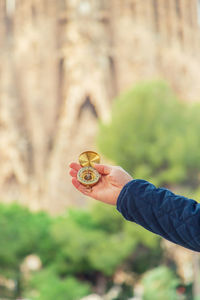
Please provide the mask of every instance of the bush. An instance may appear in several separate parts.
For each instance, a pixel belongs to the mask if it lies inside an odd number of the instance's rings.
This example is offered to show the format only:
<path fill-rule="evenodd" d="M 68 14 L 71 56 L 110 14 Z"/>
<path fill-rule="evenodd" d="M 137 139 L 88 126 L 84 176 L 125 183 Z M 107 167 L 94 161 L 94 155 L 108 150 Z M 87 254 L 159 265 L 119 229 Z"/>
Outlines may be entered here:
<path fill-rule="evenodd" d="M 144 287 L 144 292 L 143 299 L 146 300 L 161 300 L 159 299 L 166 300 L 175 300 L 177 299 L 176 288 L 178 286 L 179 282 L 178 278 L 176 276 L 171 270 L 164 266 L 159 267 L 147 272 L 144 276 L 142 280 L 142 283 Z"/>
<path fill-rule="evenodd" d="M 125 263 L 134 252 L 142 245 L 148 249 L 153 249 L 157 252 L 159 242 L 159 238 L 144 230 L 139 230 L 130 223 L 126 222 L 118 212 L 112 207 L 101 204 L 95 204 L 90 211 L 84 211 L 76 209 L 70 210 L 62 216 L 53 218 L 44 213 L 31 213 L 28 209 L 15 205 L 2 205 L 0 207 L 0 222 L 1 230 L 0 241 L 1 245 L 0 250 L 0 273 L 5 277 L 12 278 L 17 284 L 15 291 L 13 291 L 15 298 L 23 295 L 25 284 L 27 284 L 26 293 L 35 299 L 51 299 L 49 295 L 54 295 L 56 299 L 61 299 L 62 293 L 69 293 L 68 299 L 75 298 L 78 293 L 84 294 L 88 289 L 83 282 L 90 278 L 94 285 L 98 285 L 98 281 L 100 277 L 111 277 L 120 266 Z M 28 254 L 36 254 L 41 258 L 43 266 L 43 270 L 35 274 L 31 280 L 27 282 L 27 277 L 22 275 L 20 266 L 24 259 Z M 68 286 L 73 284 L 78 286 L 75 290 L 77 294 L 70 293 Z M 74 279 L 82 277 L 82 282 L 75 282 Z M 148 260 L 146 267 L 152 264 Z M 45 293 L 48 297 L 44 298 Z"/>
<path fill-rule="evenodd" d="M 169 186 L 174 184 L 178 184 L 185 188 L 196 188 L 199 184 L 200 154 L 199 150 L 200 146 L 200 120 L 199 118 L 200 110 L 199 106 L 192 107 L 178 100 L 165 82 L 159 81 L 153 82 L 141 83 L 126 93 L 121 95 L 114 103 L 112 113 L 112 118 L 110 124 L 101 124 L 98 139 L 98 145 L 103 154 L 110 159 L 123 167 L 136 178 L 141 178 L 149 180 L 155 184 Z"/>
<path fill-rule="evenodd" d="M 68 214 L 68 216 L 58 218 L 53 227 L 53 236 L 61 250 L 54 259 L 54 266 L 59 274 L 72 274 L 92 272 L 101 272 L 105 275 L 112 275 L 116 269 L 134 250 L 137 244 L 136 239 L 127 235 L 123 227 L 124 222 L 121 216 L 111 208 L 109 210 L 100 205 L 95 209 L 91 213 L 87 213 L 76 210 L 71 210 Z M 111 225 L 107 220 L 110 220 Z"/>
<path fill-rule="evenodd" d="M 33 275 L 33 276 L 29 282 L 26 292 L 24 292 L 24 297 L 34 300 L 65 300 L 63 299 L 72 300 L 78 300 L 83 297 L 87 295 L 91 292 L 90 286 L 86 283 L 82 283 L 73 277 L 69 277 L 62 279 L 57 276 L 51 269 L 45 269 L 41 271 Z"/>
<path fill-rule="evenodd" d="M 9 206 L 1 204 L 0 207 L 0 226 L 1 230 L 0 239 L 0 267 L 0 273 L 4 276 L 13 278 L 18 277 L 19 267 L 24 258 L 28 255 L 34 253 L 39 255 L 45 265 L 55 251 L 55 246 L 51 237 L 50 230 L 51 218 L 45 213 L 32 213 L 26 208 L 14 204 Z"/>

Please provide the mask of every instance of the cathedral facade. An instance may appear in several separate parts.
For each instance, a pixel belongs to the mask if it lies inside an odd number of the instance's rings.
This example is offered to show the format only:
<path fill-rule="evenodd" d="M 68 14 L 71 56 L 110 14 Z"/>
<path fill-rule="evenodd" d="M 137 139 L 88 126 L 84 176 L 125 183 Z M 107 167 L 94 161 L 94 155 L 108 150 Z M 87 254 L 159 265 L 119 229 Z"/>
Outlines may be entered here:
<path fill-rule="evenodd" d="M 34 209 L 46 209 L 53 213 L 58 212 L 70 205 L 84 205 L 83 197 L 73 190 L 68 173 L 68 163 L 73 160 L 77 160 L 79 153 L 88 149 L 95 149 L 94 144 L 98 120 L 109 121 L 112 101 L 120 93 L 142 80 L 161 78 L 166 79 L 182 100 L 191 101 L 200 101 L 200 87 L 199 83 L 200 69 L 200 0 L 194 0 L 67 0 L 0 0 L 0 148 L 0 195 L 3 202 L 18 201 Z"/>

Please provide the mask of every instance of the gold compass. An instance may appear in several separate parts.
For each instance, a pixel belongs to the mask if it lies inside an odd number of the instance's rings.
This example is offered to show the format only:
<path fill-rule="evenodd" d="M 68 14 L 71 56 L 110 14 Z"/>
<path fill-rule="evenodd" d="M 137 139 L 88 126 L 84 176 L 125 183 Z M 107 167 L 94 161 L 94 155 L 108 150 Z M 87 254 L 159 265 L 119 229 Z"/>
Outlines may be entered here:
<path fill-rule="evenodd" d="M 94 167 L 95 162 L 96 163 L 100 163 L 100 155 L 95 152 L 91 151 L 87 151 L 82 153 L 81 153 L 79 157 L 79 162 L 82 167 L 78 172 L 77 177 L 78 181 L 82 184 L 86 186 L 90 187 L 94 185 L 98 182 L 100 178 L 100 174 L 98 172 Z"/>

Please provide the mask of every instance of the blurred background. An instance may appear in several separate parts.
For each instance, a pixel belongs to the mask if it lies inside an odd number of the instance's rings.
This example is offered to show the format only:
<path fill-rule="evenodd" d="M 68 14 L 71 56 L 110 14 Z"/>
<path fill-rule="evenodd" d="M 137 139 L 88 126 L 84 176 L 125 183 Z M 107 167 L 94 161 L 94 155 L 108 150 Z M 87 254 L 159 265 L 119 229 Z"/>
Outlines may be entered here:
<path fill-rule="evenodd" d="M 68 172 L 68 162 L 78 161 L 79 154 L 87 149 L 99 152 L 103 163 L 122 165 L 134 178 L 142 178 L 198 201 L 200 192 L 200 82 L 200 0 L 39 0 L 0 0 L 0 216 L 0 299 L 67 300 L 113 300 L 200 299 L 200 286 L 199 255 L 168 242 L 134 224 L 125 221 L 114 208 L 87 199 L 73 188 Z"/>

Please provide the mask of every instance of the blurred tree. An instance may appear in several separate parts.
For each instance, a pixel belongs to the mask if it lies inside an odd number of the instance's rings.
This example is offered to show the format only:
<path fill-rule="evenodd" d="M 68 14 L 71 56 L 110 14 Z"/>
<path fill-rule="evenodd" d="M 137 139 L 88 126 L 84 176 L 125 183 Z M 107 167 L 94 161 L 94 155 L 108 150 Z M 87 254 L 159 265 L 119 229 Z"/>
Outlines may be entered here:
<path fill-rule="evenodd" d="M 185 188 L 186 186 L 190 189 L 197 188 L 199 184 L 200 156 L 199 147 L 200 149 L 200 119 L 199 117 L 200 109 L 198 105 L 192 106 L 182 102 L 177 99 L 167 84 L 161 80 L 139 84 L 127 93 L 123 94 L 114 102 L 111 122 L 107 124 L 100 124 L 100 129 L 98 137 L 98 145 L 103 154 L 115 163 L 120 165 L 126 169 L 135 178 L 142 178 L 150 181 L 157 185 L 162 185 L 169 186 L 174 184 L 178 184 Z"/>
<path fill-rule="evenodd" d="M 102 204 L 97 204 L 92 208 L 90 213 L 76 210 L 70 210 L 67 216 L 59 218 L 53 227 L 53 236 L 61 250 L 54 258 L 54 265 L 57 271 L 60 275 L 93 272 L 100 272 L 107 276 L 112 275 L 115 271 L 134 251 L 140 243 L 148 247 L 157 248 L 159 238 L 144 230 L 141 231 L 135 230 L 128 225 L 119 214 L 110 207 Z"/>
<path fill-rule="evenodd" d="M 18 205 L 14 205 L 8 206 L 1 204 L 0 207 L 0 226 L 1 230 L 0 239 L 0 263 L 1 267 L 0 270 L 0 274 L 11 276 L 13 276 L 13 273 L 18 272 L 19 266 L 23 259 L 28 255 L 32 253 L 38 254 L 41 258 L 45 264 L 51 256 L 52 258 L 52 254 L 55 250 L 50 234 L 50 228 L 51 220 L 49 216 L 45 213 L 32 213 L 27 209 Z"/>
<path fill-rule="evenodd" d="M 161 300 L 159 299 L 166 300 L 177 300 L 177 296 L 176 289 L 179 283 L 179 279 L 176 276 L 171 270 L 164 266 L 161 266 L 149 271 L 143 276 L 142 283 L 144 287 L 144 292 L 143 299 L 146 300 Z"/>
<path fill-rule="evenodd" d="M 35 295 L 33 299 L 46 299 L 43 295 L 53 294 L 56 299 L 62 299 L 61 294 L 67 292 L 67 284 L 72 285 L 77 285 L 77 293 L 85 290 L 82 286 L 82 282 L 69 281 L 70 276 L 78 278 L 82 281 L 90 280 L 93 285 L 100 293 L 104 293 L 106 289 L 106 279 L 112 280 L 112 276 L 118 268 L 125 264 L 129 269 L 130 256 L 134 254 L 141 245 L 147 249 L 154 249 L 156 254 L 159 243 L 159 238 L 144 230 L 137 230 L 137 228 L 133 228 L 131 223 L 125 222 L 120 214 L 111 207 L 100 203 L 94 205 L 89 212 L 76 209 L 70 210 L 64 215 L 53 218 L 44 213 L 32 213 L 25 208 L 15 205 L 0 205 L 0 224 L 1 230 L 0 241 L 1 245 L 0 250 L 0 274 L 4 277 L 11 278 L 18 283 L 14 294 L 15 298 L 23 295 L 24 288 L 26 285 L 26 292 Z M 20 267 L 25 257 L 30 254 L 36 254 L 41 258 L 43 265 L 43 270 L 34 274 L 30 281 L 23 275 Z M 145 264 L 147 269 L 152 266 L 151 262 L 146 259 Z M 138 260 L 144 260 L 144 257 L 139 256 Z M 55 287 L 50 283 L 55 281 Z M 158 265 L 156 261 L 153 266 Z M 71 297 L 77 298 L 69 295 L 67 299 Z M 78 286 L 80 284 L 80 290 Z"/>
<path fill-rule="evenodd" d="M 91 291 L 89 284 L 82 283 L 73 277 L 69 277 L 61 279 L 52 270 L 47 268 L 39 272 L 35 273 L 29 282 L 29 284 L 26 289 L 23 296 L 29 299 L 36 300 L 61 300 L 65 299 L 70 300 L 78 300 L 83 297 L 89 294 Z"/>
<path fill-rule="evenodd" d="M 22 262 L 26 256 L 33 253 L 39 255 L 44 265 L 48 264 L 56 250 L 56 246 L 50 234 L 50 230 L 51 218 L 45 213 L 32 213 L 26 208 L 13 204 L 11 206 L 0 204 L 0 226 L 1 230 L 0 239 L 0 274 L 4 277 L 13 279 L 16 283 L 15 297 L 19 296 L 23 288 L 22 277 L 20 267 Z"/>

